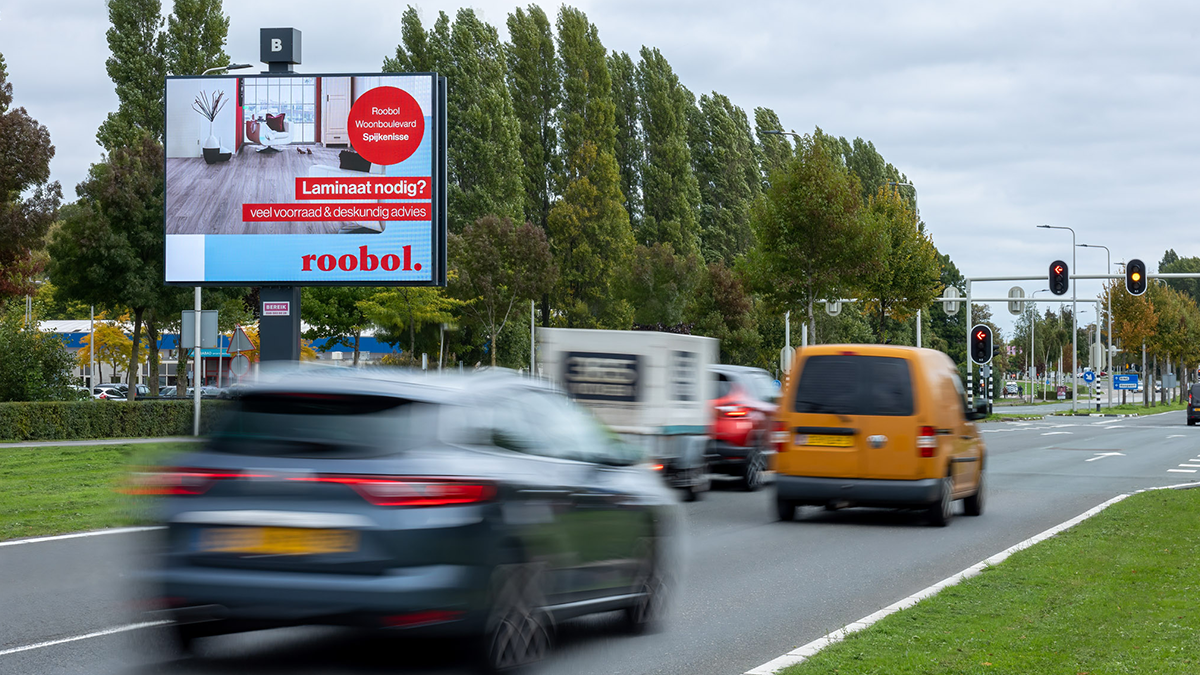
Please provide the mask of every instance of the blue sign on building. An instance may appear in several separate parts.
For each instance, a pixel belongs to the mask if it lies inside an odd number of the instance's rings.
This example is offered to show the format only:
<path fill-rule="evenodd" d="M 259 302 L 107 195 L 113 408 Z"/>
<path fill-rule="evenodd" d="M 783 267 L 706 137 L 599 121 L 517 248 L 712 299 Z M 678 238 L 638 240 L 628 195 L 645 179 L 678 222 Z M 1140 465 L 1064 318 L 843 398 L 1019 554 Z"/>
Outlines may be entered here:
<path fill-rule="evenodd" d="M 1122 390 L 1136 390 L 1138 385 L 1139 375 L 1135 373 L 1136 374 L 1117 374 L 1113 376 L 1113 385 L 1115 389 Z"/>

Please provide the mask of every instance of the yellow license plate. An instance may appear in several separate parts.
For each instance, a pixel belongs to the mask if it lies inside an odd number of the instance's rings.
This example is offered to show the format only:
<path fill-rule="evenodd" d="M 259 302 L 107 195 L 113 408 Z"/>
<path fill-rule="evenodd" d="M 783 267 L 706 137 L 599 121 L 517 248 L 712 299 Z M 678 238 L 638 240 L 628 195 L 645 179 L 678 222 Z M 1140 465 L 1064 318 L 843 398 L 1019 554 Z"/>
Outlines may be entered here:
<path fill-rule="evenodd" d="M 306 555 L 354 552 L 358 547 L 358 532 L 351 530 L 289 528 L 274 527 L 236 527 L 232 528 L 210 528 L 201 531 L 197 548 L 202 552 L 237 553 L 275 555 Z"/>
<path fill-rule="evenodd" d="M 844 435 L 827 435 L 813 434 L 808 436 L 802 444 L 809 446 L 836 447 L 849 447 L 853 446 L 853 437 Z"/>

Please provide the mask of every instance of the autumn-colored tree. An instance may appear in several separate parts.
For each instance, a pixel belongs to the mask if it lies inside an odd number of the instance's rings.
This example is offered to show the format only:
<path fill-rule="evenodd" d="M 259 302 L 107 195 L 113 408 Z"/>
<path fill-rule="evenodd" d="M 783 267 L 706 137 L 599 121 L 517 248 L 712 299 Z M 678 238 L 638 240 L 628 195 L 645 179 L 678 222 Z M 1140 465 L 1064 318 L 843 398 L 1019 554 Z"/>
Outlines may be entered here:
<path fill-rule="evenodd" d="M 0 299 L 33 293 L 33 279 L 41 271 L 41 262 L 35 259 L 34 252 L 41 247 L 47 232 L 56 215 L 62 191 L 57 182 L 50 182 L 50 162 L 55 154 L 48 130 L 28 115 L 24 107 L 10 108 L 13 100 L 12 85 L 8 82 L 4 59 L 0 54 Z"/>

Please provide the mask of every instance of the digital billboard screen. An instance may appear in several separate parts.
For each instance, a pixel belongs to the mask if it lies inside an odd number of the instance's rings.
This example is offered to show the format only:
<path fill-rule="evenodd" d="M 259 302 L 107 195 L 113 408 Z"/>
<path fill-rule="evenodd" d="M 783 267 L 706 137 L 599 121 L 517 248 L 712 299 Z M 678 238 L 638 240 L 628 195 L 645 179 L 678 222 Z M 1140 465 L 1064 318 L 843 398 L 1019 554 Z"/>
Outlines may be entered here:
<path fill-rule="evenodd" d="M 310 75 L 263 74 L 250 76 L 170 77 L 166 80 L 165 282 L 180 285 L 445 285 L 445 79 L 433 74 Z"/>

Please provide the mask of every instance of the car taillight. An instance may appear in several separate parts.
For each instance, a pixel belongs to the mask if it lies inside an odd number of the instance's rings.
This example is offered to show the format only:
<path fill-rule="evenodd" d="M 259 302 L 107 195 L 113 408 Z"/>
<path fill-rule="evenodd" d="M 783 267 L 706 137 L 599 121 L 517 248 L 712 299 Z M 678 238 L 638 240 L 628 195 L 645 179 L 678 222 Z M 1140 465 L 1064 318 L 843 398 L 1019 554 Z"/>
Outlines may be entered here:
<path fill-rule="evenodd" d="M 216 471 L 200 469 L 182 468 L 172 468 L 163 470 L 140 471 L 132 473 L 123 487 L 118 491 L 133 495 L 159 495 L 192 496 L 199 495 L 209 490 L 217 480 L 237 478 L 244 476 L 241 472 Z"/>
<path fill-rule="evenodd" d="M 717 406 L 717 411 L 727 417 L 745 417 L 748 413 L 750 409 L 748 407 L 739 405 L 724 405 L 722 406 Z"/>
<path fill-rule="evenodd" d="M 786 425 L 781 421 L 775 421 L 771 437 L 771 441 L 775 446 L 776 452 L 783 452 L 787 450 L 790 445 L 791 438 L 786 429 Z"/>
<path fill-rule="evenodd" d="M 936 429 L 931 426 L 924 426 L 920 428 L 916 443 L 920 457 L 928 458 L 934 456 L 937 446 Z"/>
<path fill-rule="evenodd" d="M 380 506 L 409 507 L 424 507 L 471 504 L 491 500 L 495 494 L 495 485 L 478 481 L 447 479 L 431 479 L 411 477 L 350 476 L 340 475 L 323 475 L 309 480 L 327 483 L 335 483 L 349 486 L 370 503 Z"/>

